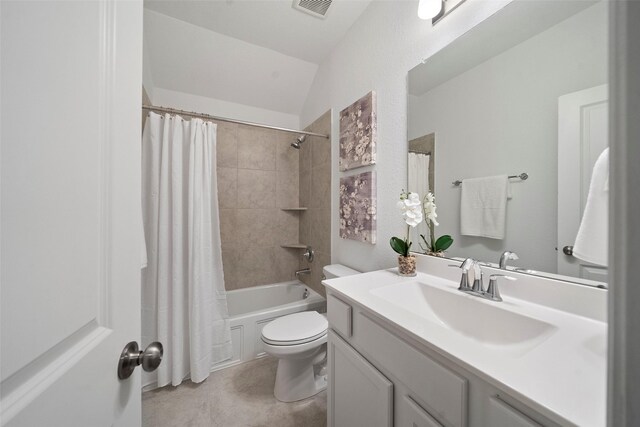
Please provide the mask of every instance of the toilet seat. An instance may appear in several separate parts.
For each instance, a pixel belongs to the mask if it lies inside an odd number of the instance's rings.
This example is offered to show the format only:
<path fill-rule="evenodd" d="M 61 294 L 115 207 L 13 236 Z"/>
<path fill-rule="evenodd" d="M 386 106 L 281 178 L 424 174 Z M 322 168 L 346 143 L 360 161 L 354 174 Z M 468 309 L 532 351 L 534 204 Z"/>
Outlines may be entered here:
<path fill-rule="evenodd" d="M 325 317 L 314 311 L 307 311 L 286 315 L 274 320 L 265 326 L 262 331 L 262 341 L 269 345 L 278 346 L 293 346 L 313 342 L 327 335 L 328 323 Z"/>

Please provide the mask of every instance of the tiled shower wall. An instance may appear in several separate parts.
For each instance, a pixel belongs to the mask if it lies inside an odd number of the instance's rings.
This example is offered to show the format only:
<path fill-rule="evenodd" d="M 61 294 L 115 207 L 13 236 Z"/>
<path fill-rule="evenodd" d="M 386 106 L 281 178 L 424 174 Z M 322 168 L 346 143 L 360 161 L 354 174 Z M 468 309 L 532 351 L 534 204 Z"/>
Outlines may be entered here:
<path fill-rule="evenodd" d="M 300 268 L 311 268 L 311 274 L 301 276 L 302 280 L 310 287 L 324 296 L 326 292 L 321 284 L 322 268 L 331 263 L 331 139 L 316 137 L 308 137 L 300 150 L 299 187 L 299 205 L 309 209 L 300 213 L 299 242 L 312 246 L 315 252 L 315 259 L 311 264 L 300 258 Z M 329 110 L 304 130 L 329 135 L 331 134 L 331 112 Z"/>
<path fill-rule="evenodd" d="M 293 273 L 299 268 L 300 250 L 281 248 L 279 245 L 299 242 L 299 213 L 281 211 L 282 208 L 298 206 L 299 194 L 299 151 L 292 148 L 289 144 L 297 138 L 295 134 L 217 121 L 217 169 L 223 263 L 226 290 L 230 290 L 291 280 L 295 278 Z"/>

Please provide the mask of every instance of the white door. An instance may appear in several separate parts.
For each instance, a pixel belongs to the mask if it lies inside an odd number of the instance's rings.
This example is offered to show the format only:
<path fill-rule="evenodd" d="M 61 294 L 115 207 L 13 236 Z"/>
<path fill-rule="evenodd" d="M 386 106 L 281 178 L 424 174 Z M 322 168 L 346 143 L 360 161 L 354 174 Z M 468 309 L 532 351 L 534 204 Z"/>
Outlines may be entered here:
<path fill-rule="evenodd" d="M 140 339 L 140 109 L 142 41 L 142 1 L 0 1 L 1 66 L 1 222 L 1 315 L 1 372 L 0 418 L 3 426 L 53 427 L 134 426 L 140 425 L 140 373 L 119 381 L 115 372 L 120 354 L 126 342 Z"/>
<path fill-rule="evenodd" d="M 608 145 L 608 89 L 607 84 L 561 96 L 559 100 L 558 124 L 559 128 L 558 151 L 558 274 L 599 281 L 607 283 L 607 272 L 606 268 L 584 262 L 571 255 L 569 247 L 573 246 L 579 227 L 587 197 L 594 163 L 602 152 Z"/>

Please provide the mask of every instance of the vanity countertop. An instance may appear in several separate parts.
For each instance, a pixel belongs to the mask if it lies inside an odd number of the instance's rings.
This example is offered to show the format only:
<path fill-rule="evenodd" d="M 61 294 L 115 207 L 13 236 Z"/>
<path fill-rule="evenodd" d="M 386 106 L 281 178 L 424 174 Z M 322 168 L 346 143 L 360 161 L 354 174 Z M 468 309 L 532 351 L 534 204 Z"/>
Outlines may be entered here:
<path fill-rule="evenodd" d="M 328 292 L 351 301 L 370 311 L 411 337 L 521 401 L 550 419 L 563 425 L 602 426 L 606 425 L 606 367 L 607 325 L 600 316 L 581 315 L 581 310 L 564 310 L 508 295 L 503 291 L 504 302 L 494 302 L 459 292 L 457 282 L 448 278 L 419 272 L 416 277 L 400 277 L 394 268 L 324 281 Z M 574 306 L 580 305 L 580 292 L 587 293 L 583 301 L 593 301 L 593 289 L 574 286 L 569 293 L 574 293 Z M 441 304 L 435 300 L 443 301 L 440 308 L 422 310 L 427 305 Z M 474 310 L 470 321 L 466 308 Z M 564 304 L 572 305 L 566 293 Z M 510 284 L 500 284 L 506 289 Z M 494 330 L 483 329 L 486 325 Z"/>

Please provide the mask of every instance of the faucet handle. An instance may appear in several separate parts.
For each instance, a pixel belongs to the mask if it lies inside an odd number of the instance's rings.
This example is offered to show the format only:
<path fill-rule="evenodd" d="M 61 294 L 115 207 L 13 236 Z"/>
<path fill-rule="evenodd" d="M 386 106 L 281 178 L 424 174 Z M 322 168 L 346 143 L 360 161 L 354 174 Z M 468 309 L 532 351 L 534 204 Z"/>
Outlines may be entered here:
<path fill-rule="evenodd" d="M 469 268 L 464 264 L 468 261 L 466 260 L 460 265 L 448 265 L 448 267 L 457 268 L 459 268 L 463 270 L 461 276 L 460 283 L 458 289 L 459 290 L 465 292 L 470 291 L 471 287 L 469 286 L 468 277 L 468 272 Z"/>
<path fill-rule="evenodd" d="M 503 300 L 500 294 L 498 284 L 497 282 L 499 278 L 503 278 L 507 280 L 513 281 L 517 280 L 516 278 L 508 275 L 500 274 L 491 274 L 489 284 L 486 292 L 486 296 L 491 300 L 499 302 Z"/>
<path fill-rule="evenodd" d="M 483 279 L 484 273 L 481 267 L 481 263 L 475 261 L 473 265 L 474 273 L 474 283 L 473 281 L 472 291 L 479 294 L 484 294 L 484 277 Z"/>

